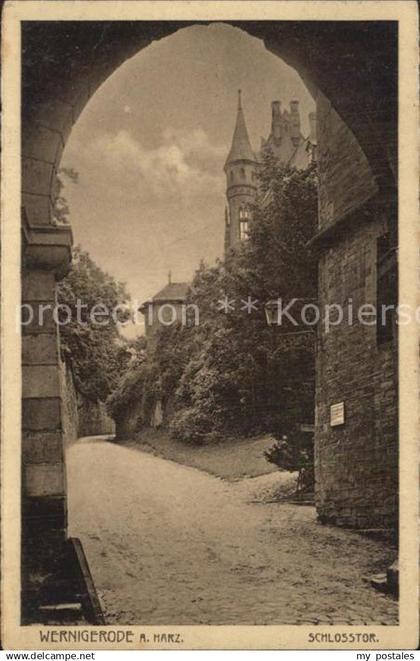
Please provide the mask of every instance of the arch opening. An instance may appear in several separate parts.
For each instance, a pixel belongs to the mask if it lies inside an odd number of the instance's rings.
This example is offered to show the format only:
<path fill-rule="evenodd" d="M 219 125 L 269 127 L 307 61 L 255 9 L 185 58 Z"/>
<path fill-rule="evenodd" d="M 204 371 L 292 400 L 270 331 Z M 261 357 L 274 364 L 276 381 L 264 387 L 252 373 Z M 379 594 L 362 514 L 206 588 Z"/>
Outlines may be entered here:
<path fill-rule="evenodd" d="M 386 228 L 396 236 L 395 210 L 387 219 L 383 207 L 395 208 L 396 100 L 395 35 L 391 25 L 376 26 L 347 25 L 344 31 L 337 25 L 334 30 L 304 22 L 291 25 L 281 23 L 231 23 L 234 27 L 262 40 L 268 50 L 294 67 L 312 93 L 316 92 L 320 117 L 318 146 L 320 215 L 319 245 L 332 245 L 346 223 L 354 223 L 353 245 L 375 240 Z M 98 36 L 98 27 L 72 24 L 43 25 L 38 35 L 34 26 L 24 26 L 25 62 L 31 62 L 31 53 L 41 38 L 55 56 L 39 63 L 38 75 L 30 75 L 24 63 L 23 201 L 25 234 L 24 300 L 53 300 L 56 280 L 64 274 L 71 252 L 71 230 L 67 227 L 57 227 L 51 223 L 54 201 L 54 183 L 73 125 L 79 116 L 81 122 L 95 96 L 103 91 L 122 66 L 157 39 L 180 34 L 193 26 L 177 23 L 142 26 L 118 23 L 101 27 L 103 37 L 96 49 L 90 48 Z M 28 450 L 25 459 L 28 478 L 24 480 L 24 509 L 29 539 L 39 540 L 39 531 L 33 528 L 41 520 L 47 533 L 46 556 L 59 547 L 66 535 L 66 488 L 61 435 L 63 431 L 62 385 L 59 381 L 59 363 L 52 331 L 42 339 L 29 331 L 25 343 L 32 348 L 32 356 L 24 367 L 27 373 L 49 369 L 51 390 L 33 388 L 24 399 L 25 432 L 27 448 L 42 436 L 47 456 L 41 464 Z M 318 497 L 321 515 L 326 520 L 344 520 L 329 494 L 337 488 L 338 475 L 333 472 L 323 484 Z M 326 302 L 333 295 L 322 279 L 323 270 L 335 268 L 332 255 L 330 261 L 320 252 L 321 294 Z M 319 424 L 326 426 L 329 404 L 324 396 L 321 382 L 317 397 Z M 376 516 L 386 526 L 395 515 L 395 490 L 390 489 L 389 502 L 394 498 L 393 506 Z M 51 476 L 46 492 L 39 491 L 37 479 L 47 465 Z M 172 169 L 182 181 L 190 181 L 173 151 Z M 353 86 L 353 98 L 342 90 L 341 77 L 346 75 Z M 389 360 L 392 350 L 377 357 L 390 371 L 390 381 L 394 379 Z M 361 208 L 369 218 L 369 230 L 359 229 Z M 344 183 L 334 178 L 333 167 L 339 161 Z M 391 74 L 385 80 L 382 72 L 387 61 Z M 128 153 L 131 147 L 120 134 L 119 140 Z M 333 347 L 327 361 L 335 361 L 338 353 Z M 354 60 L 347 62 L 349 43 L 354 53 Z M 355 178 L 353 164 L 362 163 Z M 109 252 L 115 249 L 111 230 Z M 396 433 L 391 410 L 389 426 Z M 369 373 L 376 373 L 377 365 L 372 363 Z M 197 144 L 203 144 L 203 135 L 197 135 Z M 374 206 L 380 196 L 384 196 L 379 207 Z M 72 65 L 63 70 L 63 60 Z M 320 445 L 320 455 L 326 450 Z"/>

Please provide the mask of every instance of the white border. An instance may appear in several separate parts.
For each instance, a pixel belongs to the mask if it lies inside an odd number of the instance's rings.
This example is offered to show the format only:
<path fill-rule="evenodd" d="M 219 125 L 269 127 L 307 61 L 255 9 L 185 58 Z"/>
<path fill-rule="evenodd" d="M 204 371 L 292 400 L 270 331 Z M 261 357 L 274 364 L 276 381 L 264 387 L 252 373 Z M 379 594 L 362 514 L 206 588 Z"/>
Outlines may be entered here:
<path fill-rule="evenodd" d="M 391 2 L 359 1 L 347 2 L 266 1 L 254 2 L 171 2 L 130 0 L 122 2 L 58 1 L 7 2 L 4 9 L 2 54 L 3 60 L 2 88 L 4 107 L 3 115 L 2 194 L 2 394 L 2 513 L 3 641 L 9 648 L 34 649 L 40 648 L 38 627 L 19 627 L 19 598 L 20 516 L 20 505 L 16 497 L 20 487 L 20 428 L 21 400 L 20 335 L 15 326 L 15 307 L 20 298 L 20 163 L 19 155 L 20 115 L 20 45 L 19 20 L 357 20 L 399 20 L 399 103 L 400 113 L 399 136 L 400 162 L 400 300 L 416 306 L 417 300 L 413 274 L 417 272 L 417 190 L 418 172 L 417 149 L 417 10 L 415 1 Z M 402 648 L 411 649 L 417 645 L 418 633 L 417 597 L 418 591 L 417 546 L 417 483 L 418 361 L 418 328 L 406 327 L 400 331 L 400 454 L 401 570 L 400 625 L 384 627 L 316 627 L 316 633 L 352 632 L 356 629 L 379 633 L 380 645 L 362 645 L 382 649 Z M 314 627 L 296 626 L 211 626 L 177 627 L 184 634 L 185 648 L 240 649 L 247 648 L 288 649 L 307 647 L 307 635 Z M 175 627 L 114 627 L 140 631 L 173 631 Z M 325 644 L 313 644 L 311 649 L 325 649 Z M 97 643 L 85 648 L 98 649 Z M 330 648 L 346 646 L 331 644 Z"/>

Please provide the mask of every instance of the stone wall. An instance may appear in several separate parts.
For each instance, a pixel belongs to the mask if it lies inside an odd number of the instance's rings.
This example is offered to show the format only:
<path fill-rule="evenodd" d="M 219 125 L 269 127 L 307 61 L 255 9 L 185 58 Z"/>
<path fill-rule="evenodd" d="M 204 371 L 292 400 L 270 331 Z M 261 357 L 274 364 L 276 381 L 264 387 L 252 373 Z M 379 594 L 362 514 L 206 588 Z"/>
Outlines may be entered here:
<path fill-rule="evenodd" d="M 61 361 L 60 364 L 60 370 L 62 382 L 63 399 L 62 406 L 62 415 L 64 434 L 64 440 L 65 446 L 67 446 L 79 438 L 78 400 L 78 395 L 74 383 L 74 381 L 71 370 L 67 367 L 65 363 Z"/>
<path fill-rule="evenodd" d="M 318 92 L 317 99 L 318 170 L 319 182 L 319 230 L 325 230 L 362 205 L 378 192 L 378 187 L 374 178 L 367 159 L 355 137 L 322 93 Z"/>
<path fill-rule="evenodd" d="M 362 304 L 376 305 L 377 283 L 377 239 L 389 230 L 393 222 L 393 200 L 385 200 L 377 192 L 377 186 L 364 156 L 349 130 L 322 96 L 317 108 L 320 125 L 320 171 L 325 182 L 319 204 L 320 225 L 319 262 L 319 302 L 322 310 L 329 304 L 338 304 L 345 312 L 343 322 L 328 329 L 321 322 L 318 334 L 316 400 L 315 462 L 316 476 L 316 504 L 320 520 L 346 526 L 361 528 L 393 528 L 396 524 L 398 509 L 398 417 L 397 356 L 395 343 L 378 344 L 375 319 L 371 318 L 368 326 L 357 321 L 357 311 Z M 344 424 L 331 426 L 331 405 L 344 403 Z M 353 324 L 350 318 L 351 306 L 353 310 Z"/>
<path fill-rule="evenodd" d="M 134 438 L 136 434 L 147 428 L 158 428 L 167 424 L 172 412 L 171 402 L 164 402 L 155 394 L 150 393 L 145 402 L 143 394 L 139 391 L 138 399 L 132 399 L 126 403 L 124 411 L 119 411 L 115 418 L 115 432 L 117 440 L 125 440 Z"/>
<path fill-rule="evenodd" d="M 42 543 L 41 534 L 45 529 L 49 535 L 48 543 L 59 545 L 63 542 L 67 517 L 64 454 L 63 447 L 64 425 L 61 414 L 62 410 L 62 386 L 58 364 L 59 347 L 56 327 L 50 310 L 55 303 L 55 290 L 56 282 L 54 272 L 45 268 L 24 270 L 22 277 L 22 301 L 29 306 L 33 313 L 30 323 L 25 323 L 22 329 L 22 363 L 23 367 L 22 392 L 22 490 L 23 534 L 28 550 L 33 549 L 32 538 L 36 538 Z M 52 306 L 41 319 L 41 305 L 48 305 Z M 52 248 L 49 253 L 53 256 Z"/>
<path fill-rule="evenodd" d="M 70 368 L 62 363 L 61 371 L 65 384 L 63 391 L 65 394 L 63 398 L 63 426 L 65 430 L 64 438 L 66 444 L 70 443 L 81 437 L 88 436 L 111 434 L 115 434 L 115 426 L 114 421 L 107 415 L 105 403 L 99 401 L 91 400 L 77 390 L 72 373 Z"/>
<path fill-rule="evenodd" d="M 39 268 L 25 269 L 22 274 L 22 300 L 33 313 L 31 323 L 25 323 L 22 329 L 22 363 L 23 367 L 22 390 L 22 546 L 21 567 L 22 593 L 21 612 L 22 622 L 26 624 L 34 600 L 33 596 L 61 555 L 65 544 L 67 521 L 66 481 L 64 451 L 64 421 L 62 415 L 63 393 L 59 365 L 59 347 L 57 329 L 52 318 L 51 307 L 42 320 L 41 306 L 55 305 L 55 275 L 42 255 L 38 245 L 31 255 L 32 264 Z M 51 262 L 54 257 L 54 251 L 50 248 Z"/>
<path fill-rule="evenodd" d="M 131 402 L 125 411 L 116 418 L 115 422 L 116 436 L 117 440 L 126 440 L 134 437 L 135 434 L 140 431 L 143 426 L 142 409 L 143 407 L 141 397 L 140 400 Z"/>
<path fill-rule="evenodd" d="M 349 326 L 348 315 L 344 322 L 326 332 L 325 327 L 321 326 L 318 343 L 316 403 L 317 409 L 316 446 L 317 507 L 320 518 L 340 524 L 365 528 L 372 527 L 390 527 L 395 523 L 397 503 L 398 438 L 397 433 L 397 396 L 395 378 L 396 357 L 392 343 L 378 346 L 376 340 L 376 325 L 366 326 L 356 321 Z M 351 298 L 355 311 L 360 303 L 376 303 L 376 238 L 383 233 L 383 223 L 377 221 L 368 224 L 347 236 L 339 245 L 328 251 L 321 257 L 319 282 L 322 304 L 337 303 L 345 308 Z M 330 427 L 330 405 L 344 401 L 345 417 L 344 425 Z"/>
<path fill-rule="evenodd" d="M 103 435 L 108 434 L 110 435 L 115 433 L 115 422 L 108 416 L 105 403 L 100 401 L 94 401 L 80 395 L 79 396 L 79 405 L 78 409 L 79 427 L 79 436 Z"/>

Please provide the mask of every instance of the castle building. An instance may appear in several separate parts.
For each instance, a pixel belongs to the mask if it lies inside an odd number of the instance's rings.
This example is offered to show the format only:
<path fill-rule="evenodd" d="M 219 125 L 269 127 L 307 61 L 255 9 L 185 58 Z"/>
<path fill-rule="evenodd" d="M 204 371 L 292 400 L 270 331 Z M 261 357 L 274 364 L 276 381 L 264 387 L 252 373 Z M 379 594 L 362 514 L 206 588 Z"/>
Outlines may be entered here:
<path fill-rule="evenodd" d="M 316 112 L 309 113 L 310 134 L 307 138 L 302 135 L 298 100 L 290 101 L 290 110 L 282 110 L 280 100 L 272 101 L 272 115 L 271 130 L 267 139 L 261 139 L 261 146 L 258 155 L 253 151 L 246 124 L 241 97 L 239 89 L 236 122 L 231 147 L 225 162 L 227 205 L 225 209 L 225 257 L 230 250 L 247 238 L 253 207 L 256 203 L 258 191 L 258 179 L 257 174 L 264 152 L 270 150 L 281 165 L 288 165 L 302 170 L 308 167 L 316 158 Z M 149 346 L 153 346 L 158 328 L 181 320 L 189 284 L 171 282 L 170 276 L 168 284 L 151 299 L 142 304 L 140 309 L 145 318 L 145 331 Z"/>
<path fill-rule="evenodd" d="M 300 169 L 305 169 L 316 160 L 316 112 L 309 113 L 310 134 L 307 138 L 302 135 L 298 100 L 290 101 L 290 110 L 281 110 L 281 102 L 277 100 L 272 102 L 272 118 L 271 131 L 267 139 L 262 138 L 260 151 L 257 156 L 252 149 L 246 125 L 241 99 L 241 93 L 239 89 L 236 122 L 231 147 L 225 163 L 227 205 L 225 209 L 225 255 L 247 237 L 252 208 L 256 201 L 258 190 L 257 172 L 264 152 L 270 149 L 280 164 Z"/>
<path fill-rule="evenodd" d="M 246 125 L 241 102 L 241 93 L 239 89 L 236 123 L 231 147 L 224 166 L 227 184 L 226 192 L 228 204 L 225 211 L 225 254 L 238 243 L 246 238 L 252 207 L 256 200 L 257 188 L 257 182 L 256 173 L 258 165 L 257 159 L 252 149 Z"/>
<path fill-rule="evenodd" d="M 290 111 L 287 110 L 281 111 L 281 102 L 277 100 L 272 102 L 272 122 L 270 135 L 267 140 L 261 139 L 261 154 L 266 150 L 270 149 L 280 164 L 286 165 L 301 170 L 306 169 L 310 164 L 316 160 L 316 112 L 309 113 L 309 120 L 310 132 L 307 138 L 302 135 L 299 108 L 299 103 L 296 99 L 290 102 Z"/>
<path fill-rule="evenodd" d="M 168 284 L 149 300 L 144 302 L 140 308 L 145 320 L 145 333 L 148 340 L 149 344 L 154 346 L 157 330 L 162 326 L 169 326 L 176 322 L 181 322 L 187 294 L 189 286 L 189 284 L 184 282 L 172 282 L 169 274 Z"/>

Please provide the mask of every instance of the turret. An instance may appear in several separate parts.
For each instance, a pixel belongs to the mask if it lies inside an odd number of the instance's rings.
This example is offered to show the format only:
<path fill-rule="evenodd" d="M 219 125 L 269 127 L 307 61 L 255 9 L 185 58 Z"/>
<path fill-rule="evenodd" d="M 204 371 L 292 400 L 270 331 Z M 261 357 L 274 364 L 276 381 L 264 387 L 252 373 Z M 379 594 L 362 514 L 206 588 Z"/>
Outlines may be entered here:
<path fill-rule="evenodd" d="M 293 143 L 296 147 L 301 140 L 300 114 L 299 113 L 299 101 L 293 99 L 290 103 L 290 116 L 291 124 L 290 135 Z"/>
<path fill-rule="evenodd" d="M 314 144 L 317 144 L 317 120 L 315 111 L 308 114 L 309 121 L 309 125 L 310 129 L 309 136 L 309 141 Z"/>
<path fill-rule="evenodd" d="M 257 165 L 257 161 L 250 142 L 242 107 L 241 94 L 239 89 L 236 123 L 233 136 L 231 148 L 225 163 L 224 169 L 227 181 L 227 187 L 228 213 L 226 217 L 230 222 L 225 222 L 226 235 L 225 246 L 226 252 L 236 244 L 247 237 L 248 225 L 251 215 L 251 208 L 256 198 L 256 185 L 255 176 Z"/>
<path fill-rule="evenodd" d="M 309 125 L 310 129 L 308 138 L 307 143 L 308 159 L 309 163 L 317 162 L 317 120 L 315 111 L 308 114 L 309 121 Z"/>
<path fill-rule="evenodd" d="M 293 98 L 287 108 L 283 109 L 280 100 L 274 100 L 271 104 L 271 131 L 267 140 L 262 143 L 261 152 L 270 150 L 280 165 L 291 165 L 300 168 L 305 167 L 302 161 L 306 158 L 305 149 L 305 140 L 302 135 L 301 130 L 301 124 L 299 106 L 299 101 Z"/>
<path fill-rule="evenodd" d="M 281 103 L 278 99 L 272 102 L 272 123 L 271 132 L 272 136 L 276 139 L 280 139 L 282 136 L 282 124 L 281 107 Z"/>

